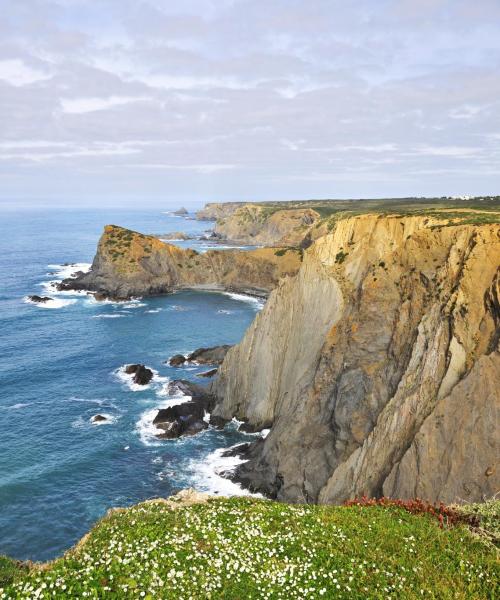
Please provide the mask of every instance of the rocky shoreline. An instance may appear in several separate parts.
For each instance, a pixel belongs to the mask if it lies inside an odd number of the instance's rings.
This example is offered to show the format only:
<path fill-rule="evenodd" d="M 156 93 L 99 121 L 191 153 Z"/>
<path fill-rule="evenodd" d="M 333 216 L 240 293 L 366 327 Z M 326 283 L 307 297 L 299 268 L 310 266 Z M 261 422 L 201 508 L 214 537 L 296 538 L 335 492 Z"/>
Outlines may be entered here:
<path fill-rule="evenodd" d="M 164 409 L 154 421 L 164 439 L 195 434 L 210 426 L 222 427 L 233 418 L 244 422 L 240 429 L 249 433 L 270 429 L 270 433 L 238 451 L 244 460 L 230 477 L 251 490 L 283 501 L 337 503 L 362 494 L 405 498 L 420 496 L 432 501 L 459 502 L 480 500 L 499 491 L 500 484 L 495 455 L 494 426 L 500 415 L 500 229 L 498 223 L 462 224 L 435 217 L 370 214 L 339 219 L 330 233 L 311 237 L 301 248 L 264 248 L 252 251 L 210 251 L 201 255 L 116 226 L 107 226 L 90 272 L 62 282 L 63 289 L 88 289 L 103 297 L 122 299 L 189 288 L 250 291 L 268 296 L 268 301 L 239 344 L 223 351 L 207 377 L 214 378 L 202 393 L 195 386 L 190 403 Z M 170 358 L 172 367 L 196 360 L 193 356 L 178 355 Z M 231 208 L 229 217 L 242 209 L 240 205 Z M 182 380 L 175 385 L 193 386 Z"/>

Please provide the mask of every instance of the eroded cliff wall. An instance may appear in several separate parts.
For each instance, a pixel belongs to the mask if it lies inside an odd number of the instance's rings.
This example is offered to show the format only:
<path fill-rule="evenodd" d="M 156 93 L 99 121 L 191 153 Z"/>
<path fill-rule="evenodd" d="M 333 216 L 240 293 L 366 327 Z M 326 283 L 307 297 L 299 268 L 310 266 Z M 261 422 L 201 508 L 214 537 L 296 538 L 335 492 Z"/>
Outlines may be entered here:
<path fill-rule="evenodd" d="M 134 296 L 168 293 L 176 289 L 201 287 L 205 288 L 224 289 L 267 295 L 283 277 L 297 273 L 303 254 L 293 250 L 284 250 L 280 252 L 270 248 L 262 248 L 251 251 L 227 250 L 217 250 L 201 253 L 162 242 L 156 238 L 113 225 L 107 225 L 100 239 L 95 257 L 90 272 L 64 281 L 62 285 L 70 289 L 85 289 L 118 299 L 124 299 Z"/>
<path fill-rule="evenodd" d="M 306 252 L 299 274 L 280 283 L 240 343 L 228 353 L 214 385 L 219 401 L 215 413 L 226 418 L 236 416 L 258 426 L 272 426 L 270 434 L 251 449 L 250 460 L 240 468 L 239 477 L 249 486 L 288 501 L 339 502 L 359 494 L 405 496 L 421 495 L 430 500 L 475 501 L 498 490 L 500 483 L 496 461 L 500 387 L 498 346 L 500 321 L 499 289 L 500 231 L 498 224 L 448 226 L 427 217 L 387 217 L 364 215 L 337 222 L 334 232 L 317 240 Z"/>

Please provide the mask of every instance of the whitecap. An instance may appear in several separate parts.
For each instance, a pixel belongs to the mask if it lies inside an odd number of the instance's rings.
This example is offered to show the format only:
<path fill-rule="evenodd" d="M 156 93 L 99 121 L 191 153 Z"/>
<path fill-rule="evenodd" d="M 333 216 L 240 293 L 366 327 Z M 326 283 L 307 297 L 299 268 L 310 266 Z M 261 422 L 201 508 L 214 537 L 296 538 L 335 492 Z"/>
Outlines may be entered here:
<path fill-rule="evenodd" d="M 121 303 L 123 304 L 121 305 L 127 309 L 134 309 L 143 307 L 147 306 L 147 303 L 141 302 L 138 300 L 132 300 Z"/>
<path fill-rule="evenodd" d="M 110 319 L 126 317 L 129 315 L 119 313 L 117 314 L 107 314 L 93 315 L 92 318 L 105 318 Z"/>
<path fill-rule="evenodd" d="M 144 311 L 146 313 L 144 314 L 150 313 L 150 314 L 154 313 L 158 313 L 162 311 L 164 309 L 160 308 L 155 308 L 157 309 L 152 309 Z"/>
<path fill-rule="evenodd" d="M 68 299 L 52 298 L 45 302 L 36 302 L 32 301 L 29 297 L 25 297 L 24 302 L 30 304 L 32 304 L 40 308 L 52 309 L 56 309 L 65 307 L 75 303 L 77 301 L 74 299 Z"/>
<path fill-rule="evenodd" d="M 261 310 L 265 304 L 265 299 L 259 298 L 252 296 L 244 294 L 229 292 L 222 292 L 223 294 L 228 296 L 234 300 L 239 301 L 246 302 L 254 305 L 257 310 Z"/>
<path fill-rule="evenodd" d="M 219 314 L 226 314 L 228 315 L 233 314 L 234 311 L 232 311 L 224 309 L 221 309 L 216 312 Z"/>
<path fill-rule="evenodd" d="M 26 407 L 31 405 L 33 403 L 16 403 L 16 404 L 4 407 L 7 409 L 12 410 L 18 410 Z"/>
<path fill-rule="evenodd" d="M 188 308 L 183 306 L 177 305 L 172 305 L 166 308 L 170 311 L 175 311 L 184 312 L 189 310 Z"/>
<path fill-rule="evenodd" d="M 238 484 L 220 475 L 224 472 L 232 472 L 241 464 L 248 461 L 238 456 L 221 456 L 228 448 L 219 448 L 200 460 L 191 460 L 189 463 L 189 468 L 193 473 L 191 480 L 192 484 L 196 489 L 214 494 L 215 493 L 225 496 L 246 496 L 263 497 L 259 494 L 255 494 L 243 488 Z"/>
<path fill-rule="evenodd" d="M 68 400 L 75 402 L 95 404 L 95 405 L 102 406 L 110 407 L 118 410 L 117 406 L 116 406 L 111 399 L 103 398 L 83 398 L 74 396 L 70 396 Z"/>
<path fill-rule="evenodd" d="M 48 267 L 54 270 L 54 275 L 61 279 L 72 278 L 76 277 L 77 273 L 81 272 L 85 273 L 89 271 L 91 267 L 91 263 L 74 263 L 65 265 L 57 264 L 49 264 Z"/>
<path fill-rule="evenodd" d="M 136 424 L 136 431 L 142 443 L 147 446 L 157 446 L 161 444 L 161 442 L 156 436 L 163 432 L 152 423 L 157 414 L 159 408 L 154 408 L 146 411 L 142 414 Z"/>

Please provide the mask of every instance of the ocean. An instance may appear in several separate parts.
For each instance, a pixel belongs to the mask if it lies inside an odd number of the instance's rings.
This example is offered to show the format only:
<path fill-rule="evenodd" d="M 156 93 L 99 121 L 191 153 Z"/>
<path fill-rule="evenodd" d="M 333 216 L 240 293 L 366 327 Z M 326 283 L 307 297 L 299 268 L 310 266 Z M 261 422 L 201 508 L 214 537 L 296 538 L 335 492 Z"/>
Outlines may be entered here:
<path fill-rule="evenodd" d="M 1 212 L 0 218 L 0 552 L 19 559 L 50 560 L 75 544 L 110 507 L 127 506 L 148 498 L 168 495 L 187 486 L 222 494 L 243 494 L 239 487 L 216 474 L 217 469 L 235 459 L 222 459 L 218 450 L 252 438 L 237 431 L 234 423 L 221 432 L 211 428 L 195 436 L 177 440 L 157 440 L 151 423 L 157 408 L 183 400 L 168 396 L 168 380 L 184 378 L 203 383 L 196 375 L 210 367 L 171 368 L 164 363 L 172 354 L 189 352 L 199 347 L 238 342 L 262 305 L 259 300 L 238 295 L 186 291 L 162 297 L 144 298 L 124 303 L 97 302 L 85 294 L 55 294 L 49 284 L 90 265 L 104 224 L 113 223 L 145 233 L 186 232 L 200 237 L 210 224 L 155 211 L 94 210 L 90 211 Z M 124 364 L 141 362 L 155 370 L 155 378 L 145 389 L 133 385 L 120 369 Z M 27 295 L 49 295 L 55 299 L 46 306 L 26 302 Z M 211 244 L 201 239 L 178 243 L 205 251 Z M 106 424 L 92 424 L 90 418 L 97 413 L 108 416 Z"/>

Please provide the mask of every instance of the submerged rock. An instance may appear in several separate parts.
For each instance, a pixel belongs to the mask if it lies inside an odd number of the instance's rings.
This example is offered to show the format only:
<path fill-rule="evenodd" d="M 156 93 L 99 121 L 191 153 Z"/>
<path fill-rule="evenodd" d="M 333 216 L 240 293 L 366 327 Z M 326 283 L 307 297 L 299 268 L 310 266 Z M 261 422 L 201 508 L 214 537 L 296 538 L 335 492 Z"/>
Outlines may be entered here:
<path fill-rule="evenodd" d="M 125 374 L 134 374 L 133 382 L 139 385 L 146 385 L 150 382 L 153 377 L 153 371 L 142 364 L 130 364 L 125 367 Z"/>

